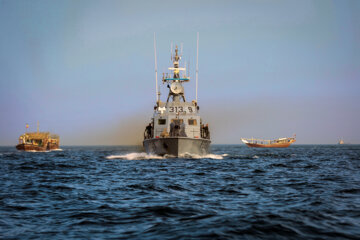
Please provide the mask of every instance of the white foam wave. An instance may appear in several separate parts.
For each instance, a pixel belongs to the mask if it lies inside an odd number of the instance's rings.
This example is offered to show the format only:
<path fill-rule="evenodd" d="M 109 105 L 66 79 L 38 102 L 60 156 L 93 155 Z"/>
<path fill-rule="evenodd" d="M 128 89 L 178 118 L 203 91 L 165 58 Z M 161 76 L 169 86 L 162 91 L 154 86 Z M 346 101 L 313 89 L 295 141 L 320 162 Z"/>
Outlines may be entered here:
<path fill-rule="evenodd" d="M 182 158 L 186 158 L 199 159 L 206 159 L 204 158 L 211 159 L 223 159 L 223 157 L 229 155 L 227 154 L 218 155 L 214 154 L 208 154 L 202 155 L 186 153 L 184 154 L 182 154 L 178 157 Z"/>
<path fill-rule="evenodd" d="M 160 157 L 162 156 L 148 154 L 143 152 L 144 153 L 131 153 L 120 155 L 112 155 L 105 157 L 108 159 L 120 159 L 133 160 L 137 160 L 154 159 L 164 159 L 164 157 Z"/>
<path fill-rule="evenodd" d="M 256 159 L 260 158 L 258 157 L 260 156 L 255 155 L 251 158 Z"/>
<path fill-rule="evenodd" d="M 139 153 L 131 153 L 119 155 L 111 155 L 106 157 L 106 159 L 117 159 L 134 160 L 138 160 L 157 159 L 164 159 L 175 158 L 174 156 L 170 155 L 161 156 L 150 154 L 144 153 L 146 152 L 143 152 Z M 194 154 L 187 153 L 180 155 L 179 158 L 202 159 L 206 159 L 204 158 L 211 159 L 223 159 L 223 157 L 228 156 L 228 154 L 224 154 L 220 155 L 212 154 L 200 155 Z"/>
<path fill-rule="evenodd" d="M 50 151 L 63 151 L 63 149 L 57 148 L 59 149 L 54 149 Z"/>
<path fill-rule="evenodd" d="M 46 151 L 42 151 L 32 150 L 28 150 L 25 152 L 32 152 L 36 153 L 34 152 L 38 153 L 41 152 L 42 153 L 47 152 L 51 152 L 47 150 Z"/>

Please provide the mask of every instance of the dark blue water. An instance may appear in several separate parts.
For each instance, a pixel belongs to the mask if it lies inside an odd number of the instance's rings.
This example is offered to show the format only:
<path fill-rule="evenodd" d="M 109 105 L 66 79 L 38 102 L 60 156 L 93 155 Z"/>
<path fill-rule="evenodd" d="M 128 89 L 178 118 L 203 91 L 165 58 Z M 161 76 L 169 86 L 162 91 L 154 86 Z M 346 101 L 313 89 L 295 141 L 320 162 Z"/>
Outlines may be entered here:
<path fill-rule="evenodd" d="M 141 153 L 141 147 L 63 147 L 63 151 L 39 153 L 24 153 L 5 147 L 0 148 L 0 239 L 240 239 L 360 239 L 360 145 L 327 146 L 313 145 L 294 145 L 286 149 L 251 149 L 244 146 L 217 145 L 212 147 L 213 154 L 202 158 L 193 158 L 189 157 L 178 159 L 155 158 Z"/>

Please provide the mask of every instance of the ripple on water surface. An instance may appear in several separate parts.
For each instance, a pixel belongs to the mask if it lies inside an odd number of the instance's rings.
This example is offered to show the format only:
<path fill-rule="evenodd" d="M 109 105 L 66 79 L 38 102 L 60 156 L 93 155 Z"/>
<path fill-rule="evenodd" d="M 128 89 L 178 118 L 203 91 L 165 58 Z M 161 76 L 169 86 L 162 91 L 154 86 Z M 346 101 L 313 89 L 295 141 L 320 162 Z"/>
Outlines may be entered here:
<path fill-rule="evenodd" d="M 138 147 L 65 147 L 60 151 L 33 153 L 18 152 L 12 148 L 0 147 L 0 237 L 6 239 L 36 238 L 53 239 L 119 239 L 146 239 L 179 238 L 214 239 L 254 238 L 277 239 L 282 238 L 359 239 L 360 232 L 360 145 L 338 146 L 294 145 L 286 149 L 253 149 L 237 145 L 214 145 L 212 149 L 212 154 L 201 156 L 187 154 L 178 158 L 147 155 Z"/>

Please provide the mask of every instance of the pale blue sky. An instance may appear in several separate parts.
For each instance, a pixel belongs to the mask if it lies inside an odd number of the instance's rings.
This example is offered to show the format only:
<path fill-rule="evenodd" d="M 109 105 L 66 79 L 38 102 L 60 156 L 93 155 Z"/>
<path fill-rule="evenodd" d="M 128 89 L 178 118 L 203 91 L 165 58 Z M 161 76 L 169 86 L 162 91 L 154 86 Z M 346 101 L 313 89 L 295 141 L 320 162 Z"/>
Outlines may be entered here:
<path fill-rule="evenodd" d="M 336 143 L 340 136 L 347 142 L 360 143 L 360 1 L 339 0 L 293 1 L 268 0 L 230 1 L 75 1 L 0 1 L 0 145 L 15 145 L 27 122 L 32 130 L 36 130 L 36 121 L 40 120 L 41 130 L 48 130 L 59 134 L 63 145 L 106 144 L 140 144 L 144 127 L 151 118 L 155 99 L 153 47 L 153 32 L 157 33 L 158 62 L 159 76 L 170 65 L 170 44 L 184 44 L 184 60 L 190 61 L 191 77 L 195 78 L 196 32 L 200 32 L 199 68 L 199 103 L 204 122 L 209 122 L 214 143 L 240 143 L 240 137 L 261 137 L 268 138 L 289 136 L 296 132 L 299 143 Z M 185 85 L 188 100 L 194 99 L 195 80 Z M 167 89 L 162 87 L 162 100 L 166 99 Z"/>

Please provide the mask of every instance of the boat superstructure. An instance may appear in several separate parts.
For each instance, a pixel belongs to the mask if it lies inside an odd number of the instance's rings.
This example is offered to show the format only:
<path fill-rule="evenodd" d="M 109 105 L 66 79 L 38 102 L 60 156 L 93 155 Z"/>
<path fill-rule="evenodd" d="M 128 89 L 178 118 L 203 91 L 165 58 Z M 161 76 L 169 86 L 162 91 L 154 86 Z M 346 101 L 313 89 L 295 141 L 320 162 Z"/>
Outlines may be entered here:
<path fill-rule="evenodd" d="M 209 153 L 210 139 L 209 124 L 204 124 L 199 114 L 199 107 L 196 100 L 190 101 L 186 100 L 184 88 L 183 84 L 190 81 L 190 77 L 186 76 L 186 67 L 180 67 L 181 56 L 176 45 L 174 57 L 172 56 L 173 67 L 167 68 L 173 73 L 169 74 L 163 74 L 162 83 L 167 85 L 169 90 L 166 102 L 160 101 L 160 95 L 157 91 L 157 100 L 154 109 L 154 113 L 151 121 L 145 129 L 143 145 L 148 154 L 179 156 L 186 153 L 191 154 L 204 155 Z"/>

